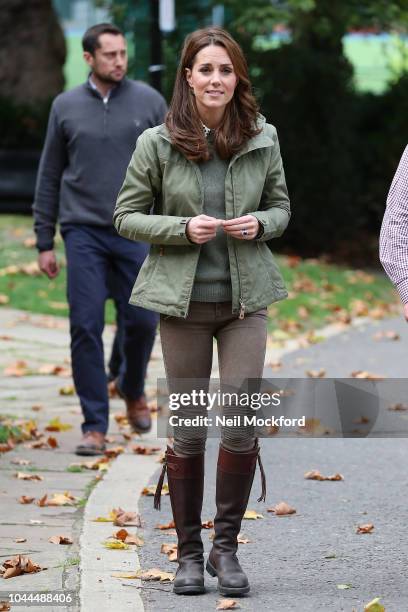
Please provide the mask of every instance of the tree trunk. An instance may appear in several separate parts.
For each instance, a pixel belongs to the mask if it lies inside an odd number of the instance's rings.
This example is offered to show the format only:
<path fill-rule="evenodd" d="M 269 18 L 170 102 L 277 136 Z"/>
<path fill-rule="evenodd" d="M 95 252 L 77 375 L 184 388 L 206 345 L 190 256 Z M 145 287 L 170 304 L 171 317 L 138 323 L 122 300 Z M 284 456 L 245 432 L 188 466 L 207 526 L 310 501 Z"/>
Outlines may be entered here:
<path fill-rule="evenodd" d="M 0 97 L 11 99 L 15 103 L 34 104 L 48 100 L 63 90 L 64 84 L 63 68 L 66 52 L 64 36 L 52 6 L 52 0 L 1 0 L 0 23 L 0 39 L 2 43 L 2 50 L 0 56 Z"/>

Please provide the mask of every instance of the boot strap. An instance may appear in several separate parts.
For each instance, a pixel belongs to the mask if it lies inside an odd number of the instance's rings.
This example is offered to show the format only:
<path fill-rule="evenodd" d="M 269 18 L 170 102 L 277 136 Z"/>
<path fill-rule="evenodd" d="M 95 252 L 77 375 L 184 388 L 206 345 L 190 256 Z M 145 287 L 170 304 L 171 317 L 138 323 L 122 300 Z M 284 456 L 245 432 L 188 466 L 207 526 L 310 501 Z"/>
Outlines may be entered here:
<path fill-rule="evenodd" d="M 266 500 L 266 477 L 260 455 L 260 449 L 258 443 L 258 439 L 256 439 L 254 449 L 248 453 L 235 453 L 224 448 L 221 443 L 218 461 L 218 469 L 224 472 L 234 474 L 254 474 L 256 467 L 256 463 L 258 462 L 261 474 L 261 478 L 262 490 L 258 502 Z"/>
<path fill-rule="evenodd" d="M 167 467 L 167 452 L 166 452 L 163 466 L 161 474 L 157 484 L 155 493 L 154 498 L 154 507 L 157 511 L 161 509 L 161 493 L 165 475 Z"/>
<path fill-rule="evenodd" d="M 258 452 L 257 458 L 261 474 L 261 478 L 262 490 L 261 495 L 258 499 L 257 501 L 259 502 L 267 500 L 266 499 L 266 478 L 263 466 L 260 455 L 260 452 Z"/>

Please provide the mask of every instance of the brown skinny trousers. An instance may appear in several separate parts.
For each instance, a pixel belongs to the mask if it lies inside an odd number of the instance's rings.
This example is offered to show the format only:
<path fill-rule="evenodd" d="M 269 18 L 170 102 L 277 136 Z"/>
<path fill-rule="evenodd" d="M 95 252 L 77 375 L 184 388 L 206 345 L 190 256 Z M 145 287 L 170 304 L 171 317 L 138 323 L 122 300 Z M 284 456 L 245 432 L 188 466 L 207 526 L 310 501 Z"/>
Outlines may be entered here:
<path fill-rule="evenodd" d="M 230 381 L 244 381 L 248 379 L 261 379 L 263 374 L 267 334 L 267 308 L 248 314 L 242 319 L 231 313 L 231 302 L 208 303 L 191 301 L 187 318 L 160 315 L 160 332 L 163 355 L 169 392 L 174 393 L 188 392 L 197 387 L 193 382 L 198 379 L 210 380 L 213 355 L 213 337 L 217 342 L 221 390 L 231 390 Z M 178 426 L 174 428 L 174 451 L 178 456 L 196 455 L 204 452 L 208 430 L 205 426 L 195 428 Z M 253 426 L 224 426 L 221 430 L 222 446 L 233 452 L 246 452 L 254 448 L 255 440 Z M 250 408 L 224 404 L 222 411 L 224 416 L 242 416 L 253 412 Z M 211 415 L 206 408 L 201 408 L 191 405 L 177 409 L 177 416 Z"/>

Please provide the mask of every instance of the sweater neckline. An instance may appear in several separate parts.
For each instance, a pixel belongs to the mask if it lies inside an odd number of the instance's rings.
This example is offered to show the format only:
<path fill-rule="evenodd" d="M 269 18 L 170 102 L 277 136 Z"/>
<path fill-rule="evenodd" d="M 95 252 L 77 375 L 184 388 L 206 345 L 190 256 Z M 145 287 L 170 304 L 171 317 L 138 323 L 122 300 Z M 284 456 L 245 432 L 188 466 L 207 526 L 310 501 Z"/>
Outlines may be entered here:
<path fill-rule="evenodd" d="M 201 121 L 203 129 L 206 137 L 208 137 L 211 133 L 212 132 L 211 128 L 209 128 L 202 122 Z"/>

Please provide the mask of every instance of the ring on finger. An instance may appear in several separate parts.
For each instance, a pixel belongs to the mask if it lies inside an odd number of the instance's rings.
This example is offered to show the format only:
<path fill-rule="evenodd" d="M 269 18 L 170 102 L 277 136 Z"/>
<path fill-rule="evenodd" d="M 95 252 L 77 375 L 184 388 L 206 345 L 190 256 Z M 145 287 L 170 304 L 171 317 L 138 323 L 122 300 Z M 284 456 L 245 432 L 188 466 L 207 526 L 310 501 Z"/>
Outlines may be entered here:
<path fill-rule="evenodd" d="M 248 237 L 248 230 L 246 229 L 242 229 L 241 232 L 242 236 L 246 237 L 247 235 Z"/>

